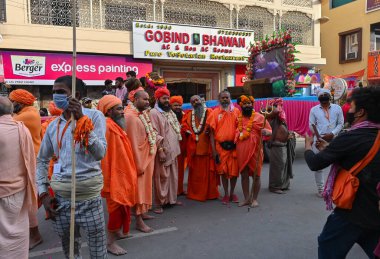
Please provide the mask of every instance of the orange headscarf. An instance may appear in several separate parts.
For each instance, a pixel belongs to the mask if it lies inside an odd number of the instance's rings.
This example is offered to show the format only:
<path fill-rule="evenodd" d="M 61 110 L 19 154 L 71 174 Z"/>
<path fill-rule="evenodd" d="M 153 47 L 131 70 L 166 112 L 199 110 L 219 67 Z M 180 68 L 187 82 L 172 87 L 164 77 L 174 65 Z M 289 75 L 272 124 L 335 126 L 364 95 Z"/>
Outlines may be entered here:
<path fill-rule="evenodd" d="M 99 100 L 97 108 L 100 111 L 104 114 L 106 114 L 108 110 L 119 104 L 122 104 L 122 101 L 118 98 L 116 96 L 110 95 L 105 95 Z"/>
<path fill-rule="evenodd" d="M 183 105 L 183 100 L 182 96 L 172 96 L 170 99 L 170 104 L 177 103 L 181 105 Z"/>
<path fill-rule="evenodd" d="M 33 95 L 33 94 L 23 89 L 19 89 L 12 91 L 9 96 L 9 99 L 12 101 L 29 106 L 33 105 L 34 102 L 36 98 Z"/>
<path fill-rule="evenodd" d="M 56 107 L 55 103 L 52 100 L 50 103 L 49 101 L 48 108 L 49 112 L 51 116 L 60 116 L 62 113 L 64 111 Z"/>
<path fill-rule="evenodd" d="M 157 89 L 155 92 L 154 96 L 156 100 L 157 100 L 163 96 L 167 95 L 168 96 L 170 97 L 170 92 L 166 87 L 162 87 L 162 88 Z"/>
<path fill-rule="evenodd" d="M 134 102 L 134 98 L 135 94 L 139 91 L 144 91 L 144 88 L 142 87 L 138 87 L 138 88 L 129 92 L 128 99 L 132 102 Z"/>

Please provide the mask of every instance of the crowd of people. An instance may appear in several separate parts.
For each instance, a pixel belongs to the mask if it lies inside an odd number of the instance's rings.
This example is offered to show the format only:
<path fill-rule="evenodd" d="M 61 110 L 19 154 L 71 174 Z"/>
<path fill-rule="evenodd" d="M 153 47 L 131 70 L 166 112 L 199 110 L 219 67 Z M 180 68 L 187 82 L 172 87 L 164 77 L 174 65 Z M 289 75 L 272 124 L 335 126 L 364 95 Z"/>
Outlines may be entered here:
<path fill-rule="evenodd" d="M 0 210 L 4 211 L 0 217 L 0 229 L 1 251 L 0 258 L 28 258 L 28 251 L 43 242 L 38 228 L 37 211 L 42 205 L 46 212 L 46 219 L 51 219 L 55 231 L 60 238 L 65 256 L 69 257 L 71 198 L 72 150 L 76 155 L 75 258 L 80 258 L 81 243 L 80 228 L 86 234 L 91 258 L 107 258 L 107 252 L 117 255 L 124 255 L 127 251 L 117 244 L 117 240 L 129 237 L 131 218 L 135 217 L 135 229 L 145 233 L 154 231 L 145 221 L 155 219 L 151 213 L 162 214 L 166 208 L 183 205 L 176 197 L 183 195 L 192 200 L 203 201 L 220 198 L 222 204 L 237 203 L 239 207 L 246 206 L 253 208 L 259 206 L 258 197 L 260 192 L 264 140 L 270 151 L 269 180 L 269 192 L 282 195 L 288 191 L 293 173 L 292 166 L 295 156 L 295 134 L 288 129 L 282 98 L 270 99 L 264 111 L 254 111 L 255 98 L 248 95 L 241 95 L 234 104 L 228 91 L 224 90 L 218 94 L 219 106 L 214 109 L 207 108 L 203 99 L 197 95 L 190 97 L 191 110 L 182 110 L 183 100 L 181 96 L 172 96 L 165 86 L 156 87 L 153 91 L 147 89 L 131 70 L 125 83 L 122 77 L 116 79 L 116 88 L 109 80 L 96 107 L 92 107 L 92 100 L 84 95 L 85 85 L 81 79 L 76 80 L 76 92 L 72 93 L 72 76 L 64 76 L 56 79 L 53 86 L 53 99 L 48 108 L 51 117 L 41 124 L 40 113 L 32 106 L 36 98 L 29 92 L 20 88 L 11 92 L 8 98 L 0 96 L 0 127 L 1 143 L 0 182 L 5 184 L 0 189 Z M 315 138 L 306 137 L 305 159 L 315 176 L 319 196 L 331 203 L 331 189 L 334 185 L 333 168 L 325 185 L 321 170 L 334 163 L 347 170 L 363 160 L 367 159 L 358 176 L 360 184 L 352 209 L 346 210 L 337 208 L 329 219 L 319 239 L 320 258 L 343 258 L 355 242 L 359 243 L 369 255 L 374 249 L 380 235 L 379 199 L 376 193 L 376 186 L 379 182 L 380 157 L 378 151 L 380 140 L 378 133 L 380 120 L 376 109 L 380 107 L 379 87 L 370 87 L 353 90 L 351 106 L 347 111 L 347 120 L 353 125 L 349 132 L 341 134 L 344 122 L 342 109 L 338 105 L 330 104 L 331 94 L 327 89 L 320 89 L 318 96 L 320 103 L 310 111 L 310 126 Z M 243 192 L 241 200 L 234 192 L 239 175 Z M 109 220 L 106 226 L 103 207 L 104 198 Z M 186 167 L 188 171 L 187 189 L 183 188 Z M 373 157 L 369 160 L 366 155 L 370 149 Z M 341 221 L 340 225 L 332 224 L 332 220 Z"/>

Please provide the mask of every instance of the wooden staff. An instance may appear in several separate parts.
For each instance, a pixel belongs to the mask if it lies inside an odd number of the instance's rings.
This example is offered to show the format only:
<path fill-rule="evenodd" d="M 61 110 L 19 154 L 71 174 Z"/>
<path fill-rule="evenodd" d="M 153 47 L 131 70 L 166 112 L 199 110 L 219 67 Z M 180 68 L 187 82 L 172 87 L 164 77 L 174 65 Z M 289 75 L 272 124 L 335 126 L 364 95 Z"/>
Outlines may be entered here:
<path fill-rule="evenodd" d="M 73 112 L 71 115 L 72 127 L 72 140 L 71 147 L 72 145 L 71 153 L 72 165 L 71 188 L 71 200 L 70 223 L 70 243 L 69 258 L 74 259 L 74 255 L 75 227 L 75 212 L 76 190 L 76 166 L 75 147 L 74 132 L 75 134 L 76 123 Z M 77 57 L 76 50 L 76 0 L 73 1 L 72 13 L 73 35 L 73 44 L 72 67 L 72 93 L 74 99 L 76 96 L 76 61 Z"/>
<path fill-rule="evenodd" d="M 268 112 L 269 100 L 268 101 L 267 99 L 265 111 L 260 108 L 260 113 L 263 114 L 264 114 L 264 122 L 262 127 L 260 130 L 260 139 L 259 146 L 256 158 L 256 167 L 254 172 L 253 177 L 252 185 L 250 194 L 249 199 L 250 206 L 248 208 L 248 212 L 251 210 L 249 209 L 254 207 L 252 205 L 254 193 L 255 179 L 256 178 L 259 164 L 259 159 L 261 151 L 262 147 L 263 149 L 262 131 L 265 127 L 266 126 L 267 118 L 273 111 L 273 105 L 271 106 L 271 110 L 272 111 Z M 261 106 L 262 108 L 262 104 L 261 102 Z"/>

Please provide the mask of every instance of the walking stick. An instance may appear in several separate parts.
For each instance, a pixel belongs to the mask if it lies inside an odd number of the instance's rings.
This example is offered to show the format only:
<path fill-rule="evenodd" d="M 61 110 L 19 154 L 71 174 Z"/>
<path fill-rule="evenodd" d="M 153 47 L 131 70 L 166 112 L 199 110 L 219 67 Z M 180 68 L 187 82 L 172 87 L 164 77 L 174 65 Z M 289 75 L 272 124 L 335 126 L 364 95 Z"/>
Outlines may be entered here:
<path fill-rule="evenodd" d="M 76 190 L 76 164 L 75 147 L 74 132 L 75 134 L 76 123 L 73 112 L 71 115 L 72 127 L 72 134 L 71 153 L 72 165 L 71 188 L 71 199 L 70 222 L 70 241 L 69 258 L 74 259 L 74 255 L 75 227 L 75 212 Z M 76 51 L 76 0 L 74 0 L 73 3 L 72 13 L 73 35 L 73 45 L 72 68 L 72 93 L 76 98 L 76 60 L 77 56 Z"/>
<path fill-rule="evenodd" d="M 248 207 L 248 213 L 250 210 L 250 208 L 253 208 L 252 204 L 254 196 L 255 178 L 256 178 L 259 164 L 259 159 L 261 151 L 263 147 L 263 142 L 261 134 L 262 130 L 265 128 L 267 120 L 268 115 L 270 115 L 273 111 L 273 104 L 269 113 L 268 111 L 269 99 L 266 104 L 266 106 L 265 110 L 262 110 L 262 104 L 261 102 L 260 113 L 264 114 L 264 122 L 262 127 L 260 130 L 260 140 L 256 157 L 256 167 L 253 175 L 253 179 L 250 193 L 249 200 L 250 205 Z"/>

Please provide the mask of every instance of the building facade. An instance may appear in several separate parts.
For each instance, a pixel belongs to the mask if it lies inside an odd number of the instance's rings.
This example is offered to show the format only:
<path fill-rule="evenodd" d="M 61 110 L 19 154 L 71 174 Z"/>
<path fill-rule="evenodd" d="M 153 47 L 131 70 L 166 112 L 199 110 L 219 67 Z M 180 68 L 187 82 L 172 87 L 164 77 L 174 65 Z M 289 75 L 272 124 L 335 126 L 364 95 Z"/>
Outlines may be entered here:
<path fill-rule="evenodd" d="M 203 94 L 208 99 L 214 99 L 219 91 L 228 86 L 239 86 L 243 83 L 241 79 L 244 72 L 245 61 L 232 63 L 221 61 L 204 62 L 190 61 L 176 61 L 164 59 L 133 59 L 133 21 L 152 21 L 172 24 L 253 31 L 255 40 L 262 38 L 266 35 L 272 35 L 273 31 L 281 29 L 292 29 L 294 39 L 299 43 L 297 48 L 300 52 L 297 57 L 299 65 L 311 68 L 324 64 L 325 60 L 321 58 L 320 31 L 321 4 L 317 1 L 307 0 L 254 0 L 246 1 L 221 0 L 215 1 L 197 0 L 82 0 L 77 2 L 77 51 L 89 59 L 88 70 L 98 57 L 106 63 L 108 58 L 126 57 L 129 63 L 119 69 L 113 70 L 112 64 L 102 64 L 110 67 L 111 74 L 103 73 L 104 80 L 114 72 L 125 76 L 125 70 L 132 68 L 138 72 L 138 77 L 142 77 L 150 69 L 156 71 L 164 77 L 171 89 L 181 89 L 177 93 L 187 92 L 184 95 Z M 2 2 L 6 2 L 5 9 L 0 10 L 1 19 L 0 30 L 3 40 L 0 45 L 1 50 L 10 52 L 8 56 L 23 50 L 20 55 L 25 57 L 32 52 L 40 57 L 48 54 L 65 55 L 72 51 L 72 6 L 74 1 L 64 0 L 20 0 L 0 1 L 0 7 Z M 44 96 L 51 87 L 51 81 L 41 81 L 30 87 L 37 96 L 44 101 Z M 99 88 L 94 86 L 95 91 L 90 90 L 91 85 L 100 85 L 102 80 L 98 74 L 94 80 L 87 82 L 90 93 L 95 95 Z M 64 74 L 71 72 L 62 68 L 62 62 L 57 62 L 55 72 Z M 29 86 L 28 80 L 15 80 L 10 83 L 25 87 Z M 9 57 L 4 58 L 4 71 L 10 66 L 5 60 L 9 61 Z M 85 65 L 80 69 L 84 70 Z"/>
<path fill-rule="evenodd" d="M 321 37 L 322 55 L 327 61 L 325 66 L 322 66 L 322 73 L 334 76 L 337 75 L 344 75 L 354 73 L 358 71 L 365 70 L 362 80 L 364 85 L 374 84 L 379 83 L 380 76 L 378 64 L 380 60 L 379 54 L 380 50 L 380 2 L 371 0 L 326 0 L 322 2 Z"/>

